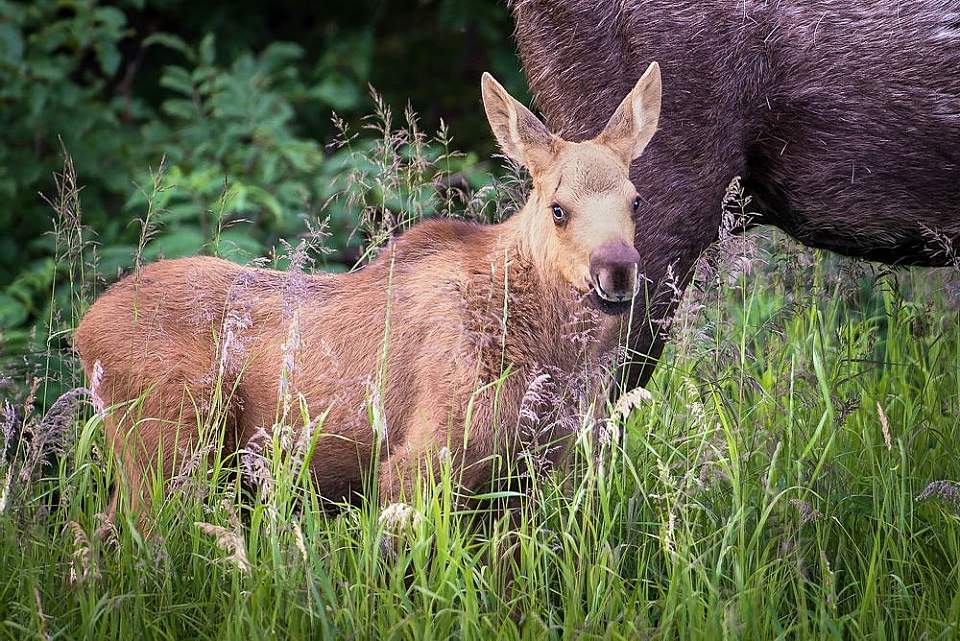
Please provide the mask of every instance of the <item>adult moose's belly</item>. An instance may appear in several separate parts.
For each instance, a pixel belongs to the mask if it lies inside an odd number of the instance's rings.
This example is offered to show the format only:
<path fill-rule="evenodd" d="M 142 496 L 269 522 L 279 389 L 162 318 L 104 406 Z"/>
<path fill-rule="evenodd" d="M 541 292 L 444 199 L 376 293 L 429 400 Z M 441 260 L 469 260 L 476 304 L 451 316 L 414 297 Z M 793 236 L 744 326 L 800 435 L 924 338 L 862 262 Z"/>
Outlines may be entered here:
<path fill-rule="evenodd" d="M 772 8 L 768 24 L 779 26 L 764 53 L 769 69 L 753 104 L 753 137 L 747 141 L 748 183 L 754 185 L 766 205 L 765 218 L 803 242 L 850 255 L 891 263 L 936 265 L 948 262 L 944 244 L 960 242 L 960 78 L 955 71 L 960 65 L 956 14 L 946 15 L 940 2 L 922 1 L 913 3 L 834 3 L 783 5 Z"/>
<path fill-rule="evenodd" d="M 863 113 L 850 104 L 829 104 L 781 115 L 776 132 L 759 138 L 749 155 L 748 183 L 764 206 L 764 221 L 776 225 L 805 244 L 847 255 L 894 264 L 939 265 L 949 263 L 950 246 L 960 246 L 960 121 L 952 130 L 935 127 L 937 123 L 916 118 L 908 130 L 897 125 L 901 118 Z"/>

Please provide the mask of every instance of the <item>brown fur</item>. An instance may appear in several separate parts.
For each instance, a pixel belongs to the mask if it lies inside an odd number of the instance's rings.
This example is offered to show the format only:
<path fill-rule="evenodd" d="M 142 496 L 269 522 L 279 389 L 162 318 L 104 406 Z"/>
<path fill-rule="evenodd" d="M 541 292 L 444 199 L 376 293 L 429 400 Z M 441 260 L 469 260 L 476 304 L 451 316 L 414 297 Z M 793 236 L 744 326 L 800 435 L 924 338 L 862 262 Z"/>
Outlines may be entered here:
<path fill-rule="evenodd" d="M 491 123 L 503 147 L 529 164 L 536 186 L 525 208 L 496 227 L 451 220 L 424 222 L 393 242 L 367 268 L 344 275 L 307 275 L 241 267 L 220 259 L 202 257 L 158 262 L 116 284 L 91 307 L 76 332 L 76 342 L 89 377 L 102 367 L 99 395 L 112 409 L 106 420 L 108 441 L 121 458 L 132 509 L 142 516 L 146 485 L 159 462 L 165 479 L 178 472 L 187 454 L 196 450 L 203 418 L 217 409 L 217 389 L 226 412 L 224 440 L 233 451 L 282 420 L 282 397 L 303 398 L 313 418 L 327 412 L 310 467 L 321 495 L 335 499 L 354 496 L 379 451 L 381 500 L 394 501 L 410 493 L 418 470 L 446 446 L 468 489 L 490 480 L 495 455 L 513 457 L 522 449 L 568 436 L 604 386 L 626 317 L 599 312 L 592 303 L 590 264 L 599 248 L 617 242 L 632 249 L 630 161 L 643 150 L 636 137 L 651 136 L 650 111 L 632 92 L 603 142 L 567 143 L 555 137 L 489 77 L 484 79 L 484 98 Z M 387 428 L 379 450 L 367 414 L 378 395 Z M 571 212 L 569 223 L 559 228 L 551 218 L 551 207 L 560 197 Z M 659 97 L 659 76 L 654 73 L 637 88 Z M 630 126 L 633 115 L 644 118 L 644 128 Z M 294 410 L 285 420 L 296 423 L 301 414 Z M 518 113 L 527 121 L 516 127 Z"/>

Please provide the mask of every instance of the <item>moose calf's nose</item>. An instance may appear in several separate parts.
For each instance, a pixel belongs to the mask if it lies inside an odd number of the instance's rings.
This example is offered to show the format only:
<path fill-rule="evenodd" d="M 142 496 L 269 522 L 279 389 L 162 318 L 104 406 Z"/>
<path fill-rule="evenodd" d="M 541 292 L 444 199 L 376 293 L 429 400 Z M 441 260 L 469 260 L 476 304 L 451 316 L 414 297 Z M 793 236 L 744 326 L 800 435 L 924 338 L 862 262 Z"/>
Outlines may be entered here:
<path fill-rule="evenodd" d="M 607 300 L 615 302 L 623 302 L 632 298 L 636 290 L 637 274 L 639 255 L 633 246 L 624 242 L 617 241 L 604 244 L 592 253 L 590 263 L 590 274 L 598 295 Z"/>

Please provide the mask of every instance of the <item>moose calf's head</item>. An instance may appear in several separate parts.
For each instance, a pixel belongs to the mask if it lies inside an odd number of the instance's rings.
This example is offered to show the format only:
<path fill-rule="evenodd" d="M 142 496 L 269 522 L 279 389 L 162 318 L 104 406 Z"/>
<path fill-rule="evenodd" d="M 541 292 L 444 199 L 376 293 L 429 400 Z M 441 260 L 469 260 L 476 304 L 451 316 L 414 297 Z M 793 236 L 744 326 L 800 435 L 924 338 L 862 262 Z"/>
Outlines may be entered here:
<path fill-rule="evenodd" d="M 533 190 L 525 207 L 514 217 L 528 249 L 547 269 L 590 299 L 601 310 L 608 313 L 618 313 L 628 310 L 639 287 L 638 268 L 639 256 L 634 246 L 635 225 L 633 215 L 639 206 L 639 197 L 629 177 L 631 163 L 639 157 L 657 129 L 661 100 L 661 82 L 659 66 L 653 62 L 612 116 L 603 131 L 593 139 L 579 143 L 566 141 L 549 132 L 541 121 L 507 92 L 490 74 L 484 74 L 482 84 L 484 106 L 492 129 L 504 153 L 527 168 L 533 180 Z"/>

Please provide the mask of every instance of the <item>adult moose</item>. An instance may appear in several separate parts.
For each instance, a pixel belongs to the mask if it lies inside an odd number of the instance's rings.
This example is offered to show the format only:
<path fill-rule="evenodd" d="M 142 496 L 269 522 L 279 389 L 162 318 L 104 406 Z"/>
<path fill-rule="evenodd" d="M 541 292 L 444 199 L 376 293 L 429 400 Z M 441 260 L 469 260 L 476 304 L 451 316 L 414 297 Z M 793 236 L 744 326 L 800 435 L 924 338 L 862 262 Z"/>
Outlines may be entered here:
<path fill-rule="evenodd" d="M 666 282 L 669 267 L 685 283 L 696 257 L 717 237 L 723 192 L 733 176 L 741 176 L 761 215 L 757 222 L 775 225 L 807 245 L 892 264 L 943 265 L 949 258 L 945 245 L 960 246 L 960 3 L 955 0 L 912 0 L 906 3 L 857 0 L 513 0 L 518 48 L 535 100 L 553 130 L 574 141 L 596 135 L 609 112 L 651 59 L 661 62 L 666 84 L 659 134 L 630 173 L 642 200 L 635 218 L 641 272 L 648 282 L 646 308 L 638 316 L 653 322 L 670 313 Z M 663 346 L 654 322 L 636 323 L 630 339 L 636 357 L 627 382 L 645 383 Z"/>

